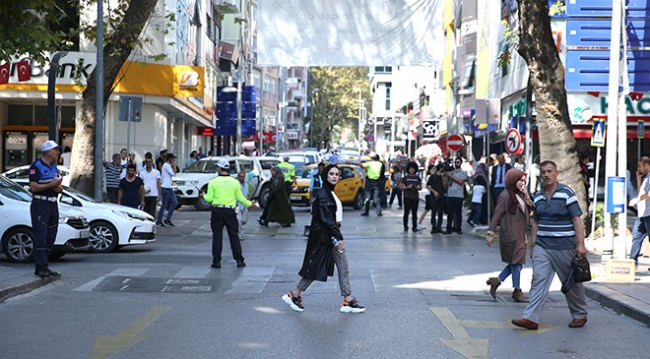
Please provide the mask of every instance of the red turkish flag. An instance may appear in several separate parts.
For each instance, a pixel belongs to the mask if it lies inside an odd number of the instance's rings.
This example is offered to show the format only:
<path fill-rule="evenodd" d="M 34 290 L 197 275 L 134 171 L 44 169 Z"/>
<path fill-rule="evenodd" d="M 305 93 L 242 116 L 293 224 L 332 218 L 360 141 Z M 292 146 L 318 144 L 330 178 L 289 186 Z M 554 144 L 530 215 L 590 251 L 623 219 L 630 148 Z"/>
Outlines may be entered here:
<path fill-rule="evenodd" d="M 29 81 L 31 78 L 31 72 L 29 60 L 25 60 L 17 63 L 18 75 L 18 80 L 21 82 L 25 81 Z"/>
<path fill-rule="evenodd" d="M 7 63 L 3 65 L 0 65 L 0 84 L 6 84 L 9 82 L 10 70 L 10 63 Z"/>

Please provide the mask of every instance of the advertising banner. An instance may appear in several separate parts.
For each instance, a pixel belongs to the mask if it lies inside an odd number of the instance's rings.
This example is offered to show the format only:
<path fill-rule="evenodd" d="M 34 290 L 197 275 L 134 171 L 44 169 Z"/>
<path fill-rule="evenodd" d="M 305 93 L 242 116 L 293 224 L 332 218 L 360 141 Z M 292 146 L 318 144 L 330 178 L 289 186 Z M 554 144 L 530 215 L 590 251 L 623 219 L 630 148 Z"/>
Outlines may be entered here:
<path fill-rule="evenodd" d="M 439 50 L 443 46 L 442 17 L 443 0 L 327 0 L 259 0 L 258 5 L 258 65 L 275 66 L 421 66 L 440 64 L 444 52 Z"/>

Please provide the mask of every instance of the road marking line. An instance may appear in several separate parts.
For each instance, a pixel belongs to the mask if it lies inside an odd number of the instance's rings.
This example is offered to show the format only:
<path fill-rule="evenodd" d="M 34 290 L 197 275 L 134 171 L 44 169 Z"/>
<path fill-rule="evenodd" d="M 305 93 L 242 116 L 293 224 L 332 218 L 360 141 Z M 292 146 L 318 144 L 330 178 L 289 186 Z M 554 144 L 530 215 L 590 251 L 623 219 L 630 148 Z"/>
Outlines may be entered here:
<path fill-rule="evenodd" d="M 462 326 L 460 322 L 447 308 L 441 307 L 430 307 L 431 311 L 436 315 L 441 322 L 452 335 L 455 339 L 467 339 L 471 338 Z"/>

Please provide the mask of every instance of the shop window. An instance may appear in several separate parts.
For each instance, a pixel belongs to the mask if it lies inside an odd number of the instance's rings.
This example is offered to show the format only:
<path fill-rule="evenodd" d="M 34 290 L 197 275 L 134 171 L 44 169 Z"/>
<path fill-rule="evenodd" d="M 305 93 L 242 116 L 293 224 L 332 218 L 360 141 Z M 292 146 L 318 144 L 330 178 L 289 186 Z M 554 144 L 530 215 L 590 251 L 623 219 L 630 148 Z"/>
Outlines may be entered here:
<path fill-rule="evenodd" d="M 61 109 L 61 127 L 64 128 L 74 128 L 76 125 L 76 108 L 73 106 L 62 106 Z"/>
<path fill-rule="evenodd" d="M 8 125 L 21 126 L 33 126 L 33 106 L 29 105 L 8 105 Z"/>
<path fill-rule="evenodd" d="M 34 116 L 35 122 L 34 120 L 34 125 L 39 126 L 47 126 L 49 125 L 48 120 L 48 107 L 46 106 L 35 106 Z"/>

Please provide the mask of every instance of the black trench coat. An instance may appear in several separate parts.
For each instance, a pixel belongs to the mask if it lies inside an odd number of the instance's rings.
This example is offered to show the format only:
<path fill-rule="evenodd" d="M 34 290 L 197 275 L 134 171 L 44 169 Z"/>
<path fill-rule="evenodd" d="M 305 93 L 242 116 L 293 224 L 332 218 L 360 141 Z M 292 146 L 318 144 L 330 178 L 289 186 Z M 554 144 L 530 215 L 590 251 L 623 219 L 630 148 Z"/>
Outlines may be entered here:
<path fill-rule="evenodd" d="M 326 190 L 318 190 L 312 205 L 312 216 L 311 227 L 302 267 L 299 274 L 303 278 L 321 281 L 327 281 L 327 276 L 333 276 L 334 272 L 334 261 L 331 253 L 333 246 L 331 238 L 334 237 L 340 240 L 344 240 L 336 221 L 336 203 L 331 192 Z"/>

